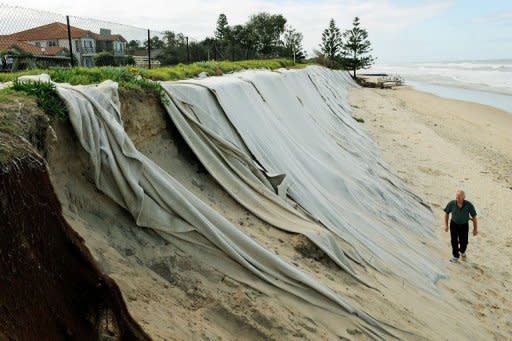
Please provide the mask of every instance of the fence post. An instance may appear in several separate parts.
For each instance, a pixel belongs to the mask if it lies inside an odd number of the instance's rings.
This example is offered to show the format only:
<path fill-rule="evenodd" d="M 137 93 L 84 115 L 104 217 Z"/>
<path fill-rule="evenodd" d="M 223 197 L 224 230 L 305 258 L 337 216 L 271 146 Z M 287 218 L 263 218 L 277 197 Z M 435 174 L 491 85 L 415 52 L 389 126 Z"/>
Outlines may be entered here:
<path fill-rule="evenodd" d="M 190 61 L 190 57 L 189 44 L 189 39 L 187 35 L 186 40 L 186 44 L 187 58 L 187 62 L 189 65 Z"/>
<path fill-rule="evenodd" d="M 72 67 L 76 66 L 74 64 L 73 52 L 72 43 L 71 30 L 69 17 L 67 14 L 66 19 L 67 23 L 68 39 L 69 49 L 71 66 Z"/>
<path fill-rule="evenodd" d="M 150 29 L 148 29 L 148 60 L 148 69 L 151 69 L 151 42 Z"/>

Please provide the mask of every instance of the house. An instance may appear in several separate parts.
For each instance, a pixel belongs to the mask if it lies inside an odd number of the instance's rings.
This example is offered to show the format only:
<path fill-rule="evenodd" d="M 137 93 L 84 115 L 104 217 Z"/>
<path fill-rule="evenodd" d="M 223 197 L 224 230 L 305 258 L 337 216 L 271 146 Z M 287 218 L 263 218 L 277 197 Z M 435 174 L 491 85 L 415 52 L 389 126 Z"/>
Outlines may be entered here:
<path fill-rule="evenodd" d="M 100 29 L 100 35 L 87 30 L 70 26 L 70 33 L 71 37 L 73 54 L 79 65 L 89 67 L 94 66 L 94 57 L 98 51 L 107 51 L 112 53 L 117 56 L 122 56 L 126 54 L 126 40 L 119 34 L 112 35 L 110 30 Z M 14 33 L 5 37 L 10 41 L 16 41 L 22 43 L 29 44 L 38 48 L 43 48 L 46 50 L 53 48 L 69 48 L 68 31 L 67 25 L 63 23 L 55 22 L 49 24 Z"/>
<path fill-rule="evenodd" d="M 60 47 L 69 49 L 68 34 L 68 29 L 66 24 L 55 22 L 53 23 L 14 33 L 10 35 L 12 39 L 30 44 L 42 48 Z M 73 53 L 79 64 L 83 66 L 93 66 L 94 62 L 93 58 L 96 53 L 95 44 L 96 46 L 95 34 L 90 31 L 71 26 L 70 28 Z"/>
<path fill-rule="evenodd" d="M 3 57 L 2 64 L 0 68 L 3 71 L 29 67 L 57 65 L 69 65 L 69 53 L 67 48 L 55 46 L 56 47 L 40 47 L 21 41 L 15 40 L 10 36 L 0 35 L 0 57 Z M 12 57 L 16 57 L 14 61 Z"/>
<path fill-rule="evenodd" d="M 43 47 L 30 44 L 26 42 L 20 41 L 13 39 L 9 36 L 4 36 L 0 35 L 0 51 L 15 50 L 21 53 L 25 53 L 30 54 L 37 57 L 63 57 L 68 56 L 67 47 Z"/>
<path fill-rule="evenodd" d="M 115 56 L 122 56 L 126 55 L 127 47 L 126 48 L 127 42 L 121 35 L 117 34 L 112 35 L 111 30 L 100 28 L 100 34 L 96 36 L 96 51 L 99 52 L 103 52 L 103 51 L 112 53 Z"/>

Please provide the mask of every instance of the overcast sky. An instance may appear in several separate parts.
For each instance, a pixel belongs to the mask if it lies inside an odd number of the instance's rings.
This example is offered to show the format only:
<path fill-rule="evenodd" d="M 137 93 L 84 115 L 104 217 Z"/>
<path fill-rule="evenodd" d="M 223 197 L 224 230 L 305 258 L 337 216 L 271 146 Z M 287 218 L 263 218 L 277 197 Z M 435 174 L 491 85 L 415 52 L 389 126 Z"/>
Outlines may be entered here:
<path fill-rule="evenodd" d="M 146 1 L 108 0 L 15 0 L 5 4 L 45 10 L 63 14 L 95 18 L 158 30 L 171 30 L 184 33 L 199 40 L 212 35 L 219 13 L 226 13 L 230 25 L 245 23 L 250 15 L 262 11 L 282 14 L 288 19 L 288 23 L 304 34 L 304 47 L 310 55 L 312 50 L 318 48 L 322 32 L 327 26 L 330 18 L 334 18 L 341 30 L 349 28 L 354 16 L 359 16 L 363 26 L 368 29 L 375 55 L 380 63 L 395 63 L 411 61 L 431 61 L 512 58 L 512 0 L 490 0 L 484 1 L 464 0 L 382 0 L 360 1 L 326 0 L 322 1 L 242 0 L 152 0 Z"/>

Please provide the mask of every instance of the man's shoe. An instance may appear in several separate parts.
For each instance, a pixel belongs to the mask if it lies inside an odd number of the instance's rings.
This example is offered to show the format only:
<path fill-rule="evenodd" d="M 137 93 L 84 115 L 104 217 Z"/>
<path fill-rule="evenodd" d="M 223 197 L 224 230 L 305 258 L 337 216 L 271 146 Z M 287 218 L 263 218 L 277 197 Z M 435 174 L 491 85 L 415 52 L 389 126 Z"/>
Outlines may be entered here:
<path fill-rule="evenodd" d="M 450 262 L 454 263 L 458 263 L 459 262 L 459 258 L 455 257 L 452 257 L 450 260 Z"/>
<path fill-rule="evenodd" d="M 466 261 L 466 254 L 464 253 L 461 254 L 461 259 L 462 261 Z"/>

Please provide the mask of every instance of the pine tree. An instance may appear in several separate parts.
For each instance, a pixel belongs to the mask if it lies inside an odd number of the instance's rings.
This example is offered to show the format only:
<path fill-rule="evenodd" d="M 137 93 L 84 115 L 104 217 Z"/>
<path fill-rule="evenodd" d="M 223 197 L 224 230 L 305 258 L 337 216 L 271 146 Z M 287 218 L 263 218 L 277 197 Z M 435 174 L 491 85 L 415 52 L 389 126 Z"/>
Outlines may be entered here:
<path fill-rule="evenodd" d="M 321 51 L 324 56 L 329 59 L 333 61 L 339 58 L 343 45 L 342 37 L 341 33 L 339 29 L 336 25 L 334 19 L 331 19 L 328 28 L 323 31 L 322 36 L 322 41 L 320 45 Z"/>
<path fill-rule="evenodd" d="M 226 39 L 226 35 L 228 27 L 228 22 L 227 18 L 225 14 L 221 13 L 218 18 L 217 23 L 216 29 L 214 33 L 214 35 L 216 39 L 221 41 Z"/>
<path fill-rule="evenodd" d="M 228 25 L 228 21 L 226 15 L 222 13 L 218 17 L 216 29 L 214 33 L 215 40 L 216 40 L 214 53 L 215 59 L 223 59 L 227 58 L 227 51 L 229 40 L 229 31 L 230 29 Z"/>
<path fill-rule="evenodd" d="M 374 63 L 375 59 L 372 55 L 368 54 L 372 51 L 370 42 L 368 39 L 368 34 L 367 30 L 359 27 L 360 25 L 359 18 L 355 16 L 353 23 L 353 28 L 345 31 L 343 34 L 346 42 L 343 46 L 344 63 L 348 69 L 353 70 L 353 77 L 356 78 L 356 70 L 369 67 Z"/>

